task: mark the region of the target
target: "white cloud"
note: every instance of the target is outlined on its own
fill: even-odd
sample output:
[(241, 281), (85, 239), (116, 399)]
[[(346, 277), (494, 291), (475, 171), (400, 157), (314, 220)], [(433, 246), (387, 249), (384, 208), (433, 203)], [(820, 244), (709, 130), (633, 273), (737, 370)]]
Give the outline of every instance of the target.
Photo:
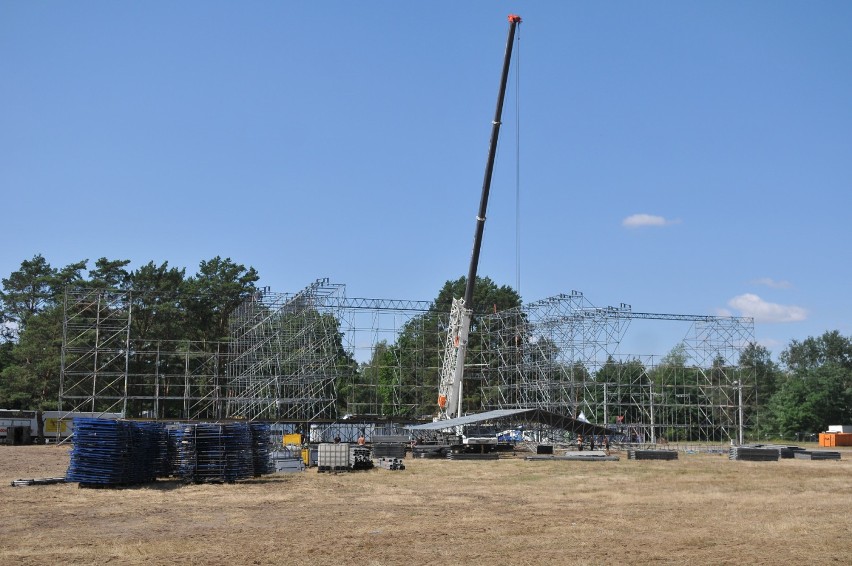
[(782, 305), (765, 301), (755, 294), (747, 293), (734, 297), (728, 301), (728, 306), (739, 311), (741, 316), (752, 317), (757, 323), (779, 323), (804, 321), (807, 317), (807, 311), (803, 308), (791, 305)]
[(755, 280), (751, 282), (758, 285), (763, 285), (771, 288), (778, 289), (788, 289), (793, 287), (792, 283), (788, 281), (784, 280), (777, 281), (769, 277), (765, 277)]
[(625, 218), (622, 222), (622, 225), (627, 228), (636, 228), (650, 226), (664, 226), (679, 223), (679, 220), (669, 220), (662, 216), (646, 214), (635, 214)]

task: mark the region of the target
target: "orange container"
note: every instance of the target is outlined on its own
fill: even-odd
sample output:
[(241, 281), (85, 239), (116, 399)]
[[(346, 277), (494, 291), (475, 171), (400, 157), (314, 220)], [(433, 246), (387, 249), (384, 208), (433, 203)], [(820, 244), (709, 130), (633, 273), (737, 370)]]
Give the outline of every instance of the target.
[(819, 433), (819, 445), (825, 447), (852, 446), (852, 433)]

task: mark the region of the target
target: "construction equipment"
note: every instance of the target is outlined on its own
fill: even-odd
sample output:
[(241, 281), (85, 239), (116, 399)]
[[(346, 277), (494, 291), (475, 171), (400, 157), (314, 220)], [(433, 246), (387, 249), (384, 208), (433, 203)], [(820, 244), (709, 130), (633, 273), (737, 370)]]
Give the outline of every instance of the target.
[(488, 200), (499, 133), (501, 124), (502, 112), (516, 29), (521, 22), (521, 16), (512, 14), (508, 16), (509, 28), (495, 114), (493, 121), (489, 150), (476, 225), (472, 253), (464, 297), (454, 299), (451, 308), (449, 329), (445, 345), (438, 399), (438, 420), (450, 419), (461, 415), (464, 363), (472, 314), (472, 303)]

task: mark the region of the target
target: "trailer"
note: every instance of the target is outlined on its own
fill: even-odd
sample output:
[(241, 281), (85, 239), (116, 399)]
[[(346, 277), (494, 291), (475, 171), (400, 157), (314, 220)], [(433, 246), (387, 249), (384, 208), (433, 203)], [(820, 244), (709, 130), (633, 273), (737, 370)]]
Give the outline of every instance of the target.
[(73, 434), (73, 419), (79, 417), (114, 419), (123, 418), (123, 413), (84, 412), (52, 411), (28, 411), (0, 409), (0, 444), (29, 444), (33, 442), (59, 442), (68, 438)]

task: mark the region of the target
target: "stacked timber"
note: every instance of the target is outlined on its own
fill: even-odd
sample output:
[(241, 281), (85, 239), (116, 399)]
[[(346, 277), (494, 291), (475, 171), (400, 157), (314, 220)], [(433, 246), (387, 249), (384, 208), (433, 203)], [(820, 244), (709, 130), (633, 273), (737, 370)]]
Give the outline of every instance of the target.
[(803, 451), (795, 452), (795, 459), (820, 460), (840, 460), (841, 456), (840, 452), (828, 451)]
[(778, 461), (780, 456), (779, 452), (776, 448), (771, 448), (740, 446), (731, 446), (728, 459), (738, 461)]
[(678, 452), (673, 450), (654, 450), (628, 449), (628, 460), (678, 460)]

